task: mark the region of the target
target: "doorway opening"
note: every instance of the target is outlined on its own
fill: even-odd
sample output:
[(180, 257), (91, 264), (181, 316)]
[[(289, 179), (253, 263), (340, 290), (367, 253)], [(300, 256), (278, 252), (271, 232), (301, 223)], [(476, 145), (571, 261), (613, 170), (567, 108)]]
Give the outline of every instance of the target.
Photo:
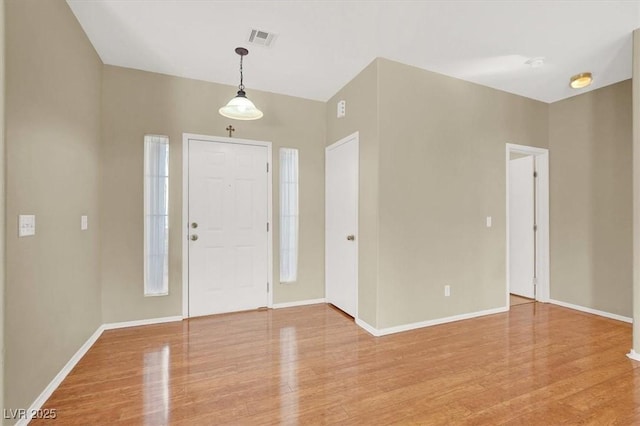
[(546, 303), (549, 299), (549, 168), (548, 149), (506, 143), (506, 307), (538, 301)]

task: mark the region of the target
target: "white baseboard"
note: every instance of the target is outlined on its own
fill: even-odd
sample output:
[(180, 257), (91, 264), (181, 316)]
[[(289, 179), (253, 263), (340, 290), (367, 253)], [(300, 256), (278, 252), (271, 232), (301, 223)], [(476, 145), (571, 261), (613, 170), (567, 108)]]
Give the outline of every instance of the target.
[(635, 361), (640, 361), (640, 354), (632, 349), (631, 349), (627, 355), (630, 358)]
[(594, 309), (573, 304), (552, 299), (547, 300), (549, 303), (568, 308), (588, 313), (608, 318), (628, 323), (632, 323), (633, 319), (631, 318), (607, 312)]
[(327, 303), (325, 298), (320, 298), (318, 299), (311, 299), (299, 301), (291, 302), (279, 303), (273, 304), (272, 309), (276, 309), (292, 307), (308, 305), (316, 304)]
[(380, 331), (363, 320), (356, 318), (355, 323), (369, 333), (374, 336), (377, 337), (381, 336)]
[(627, 356), (628, 357), (633, 360), (638, 361), (640, 361), (640, 354), (634, 351), (634, 349), (631, 349)]
[(169, 317), (165, 317), (149, 319), (129, 321), (112, 323), (107, 323), (103, 325), (105, 331), (106, 330), (133, 327), (140, 326), (158, 324), (172, 322), (182, 321), (184, 317), (180, 316), (173, 316)]
[(98, 339), (106, 328), (102, 324), (77, 351), (60, 371), (31, 405), (27, 411), (27, 419), (20, 419), (16, 424), (16, 426), (27, 426), (33, 415), (38, 411), (76, 365)]
[(374, 336), (381, 336), (403, 332), (426, 327), (464, 320), (489, 315), (506, 312), (510, 309), (507, 307), (502, 307), (475, 312), (430, 320), (390, 327), (379, 329), (375, 328), (369, 324), (357, 318), (355, 323)]
[(159, 318), (104, 324), (99, 327), (78, 350), (31, 405), (27, 411), (27, 418), (19, 420), (15, 426), (24, 426), (28, 425), (32, 415), (38, 411), (71, 371), (80, 360), (84, 356), (105, 330), (163, 323), (178, 321), (182, 320), (181, 316)]

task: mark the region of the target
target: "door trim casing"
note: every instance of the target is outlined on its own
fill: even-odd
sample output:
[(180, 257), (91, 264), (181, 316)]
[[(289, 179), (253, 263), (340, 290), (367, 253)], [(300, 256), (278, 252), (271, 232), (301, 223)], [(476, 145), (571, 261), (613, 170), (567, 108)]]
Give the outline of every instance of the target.
[[(359, 130), (349, 135), (326, 147), (325, 148), (325, 184), (326, 186), (326, 176), (327, 172), (326, 157), (327, 152), (353, 140), (356, 145), (358, 153), (358, 199), (356, 203), (356, 233), (355, 246), (356, 254), (355, 258), (356, 278), (355, 289), (356, 293), (355, 314), (354, 318), (357, 322), (359, 319), (359, 241), (360, 237), (359, 230), (359, 209), (360, 177), (360, 162), (359, 139)], [(326, 253), (328, 249), (326, 234), (326, 221), (327, 215), (325, 211), (325, 298), (329, 304), (327, 289), (327, 284), (326, 279), (327, 275)], [(326, 188), (325, 186), (325, 209), (326, 211)]]
[(182, 259), (182, 318), (189, 318), (189, 241), (188, 212), (189, 193), (188, 189), (189, 163), (189, 140), (195, 140), (207, 142), (224, 143), (260, 146), (267, 148), (267, 159), (269, 166), (267, 173), (267, 220), (270, 225), (267, 239), (267, 279), (269, 284), (267, 294), (267, 307), (272, 309), (274, 288), (273, 275), (273, 241), (272, 188), (273, 159), (272, 154), (272, 143), (267, 141), (260, 141), (234, 138), (187, 133), (183, 133), (182, 148), (182, 217), (181, 221)]
[(506, 230), (506, 286), (505, 290), (506, 296), (506, 307), (510, 309), (510, 301), (509, 297), (510, 281), (509, 259), (510, 255), (509, 232), (509, 162), (511, 153), (527, 154), (535, 156), (535, 170), (537, 174), (535, 195), (537, 232), (535, 236), (536, 246), (536, 257), (537, 261), (536, 266), (537, 287), (535, 293), (536, 300), (542, 302), (550, 302), (549, 241), (549, 149), (507, 143), (505, 151), (506, 195), (506, 218), (505, 222)]

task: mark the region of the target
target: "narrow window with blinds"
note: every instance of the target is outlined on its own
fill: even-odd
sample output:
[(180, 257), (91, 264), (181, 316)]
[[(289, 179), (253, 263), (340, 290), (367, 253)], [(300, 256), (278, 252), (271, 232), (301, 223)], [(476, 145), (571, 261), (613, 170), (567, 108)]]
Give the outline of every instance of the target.
[(169, 219), (168, 211), (169, 183), (169, 140), (167, 136), (145, 135), (144, 140), (144, 292), (145, 296), (159, 296), (168, 294), (168, 255), (169, 237), (168, 233)]
[(298, 260), (298, 226), (299, 222), (298, 217), (298, 150), (289, 148), (281, 148), (279, 152), (280, 174), (280, 282), (285, 283), (292, 283), (297, 280)]

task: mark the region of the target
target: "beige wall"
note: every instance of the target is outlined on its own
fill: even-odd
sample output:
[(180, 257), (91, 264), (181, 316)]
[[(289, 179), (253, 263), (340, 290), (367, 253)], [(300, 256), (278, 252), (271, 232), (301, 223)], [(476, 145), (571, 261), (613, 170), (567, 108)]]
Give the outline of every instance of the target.
[[(227, 136), (226, 127), (231, 123), (236, 130), (233, 137), (273, 142), (274, 279), (274, 302), (278, 303), (324, 297), (324, 146), (325, 138), (324, 103), (252, 90), (248, 80), (248, 95), (265, 114), (263, 119), (251, 123), (225, 119), (216, 111), (236, 93), (234, 87), (110, 66), (105, 66), (103, 73), (103, 122), (101, 208), (101, 276), (103, 303), (103, 322), (114, 322), (177, 315), (182, 314), (182, 258), (181, 254), (182, 170), (182, 132), (219, 136)], [(143, 136), (147, 133), (168, 135), (170, 139), (170, 270), (169, 295), (162, 297), (143, 297)], [(279, 284), (279, 228), (278, 151), (280, 147), (298, 148), (300, 165), (300, 245), (298, 282), (291, 284)]]
[[(542, 103), (383, 59), (377, 59), (327, 103), (327, 145), (356, 131), (360, 132), (360, 194), (359, 315), (365, 321), (377, 329), (500, 307), (505, 305), (505, 143), (514, 143), (547, 148), (548, 128), (548, 106)], [(336, 103), (343, 98), (347, 103), (347, 116), (341, 119), (335, 118)], [(485, 228), (485, 216), (493, 216), (493, 228)], [(452, 296), (444, 297), (444, 284), (451, 285)]]
[[(360, 280), (359, 309), (361, 318), (375, 327), (382, 328), (501, 307), (505, 301), (505, 142), (550, 148), (551, 298), (630, 317), (631, 313), (631, 93), (628, 81), (549, 105), (383, 59), (377, 59), (327, 103), (327, 144), (360, 130)], [(335, 119), (336, 103), (343, 98), (347, 101), (347, 118)], [(485, 216), (493, 217), (493, 228), (485, 228)], [(445, 299), (443, 287), (450, 284), (452, 295)]]
[[(541, 147), (547, 146), (547, 105), (539, 102), (387, 60), (381, 59), (379, 63), (379, 139), (380, 143), (379, 198), (379, 300), (378, 327), (382, 328), (496, 308), (505, 306), (506, 285), (505, 266), (505, 143), (512, 143)], [(485, 216), (493, 216), (493, 228), (485, 228)], [(451, 285), (451, 297), (444, 297), (445, 284)]]
[[(6, 274), (6, 311), (5, 406), (9, 408), (27, 408), (101, 323), (101, 310), (98, 268), (99, 264), (98, 170), (99, 166), (101, 62), (66, 3), (61, 0), (7, 0), (6, 5), (6, 211), (7, 215), (6, 238), (7, 259)], [(36, 236), (18, 239), (18, 214), (36, 214)], [(80, 215), (89, 215), (89, 231), (80, 231)]]
[(578, 305), (626, 316), (632, 316), (632, 150), (631, 81), (629, 80), (551, 104), (549, 110), (550, 181), (550, 241), (551, 259), (550, 264), (551, 298)]
[[(378, 252), (378, 171), (379, 167), (378, 148), (378, 62), (376, 59), (326, 103), (327, 130), (327, 146), (355, 132), (359, 131), (359, 216), (358, 220), (359, 260), (358, 312), (361, 319), (375, 327), (377, 323)], [(346, 100), (346, 116), (340, 119), (336, 118), (337, 104), (340, 100)]]

